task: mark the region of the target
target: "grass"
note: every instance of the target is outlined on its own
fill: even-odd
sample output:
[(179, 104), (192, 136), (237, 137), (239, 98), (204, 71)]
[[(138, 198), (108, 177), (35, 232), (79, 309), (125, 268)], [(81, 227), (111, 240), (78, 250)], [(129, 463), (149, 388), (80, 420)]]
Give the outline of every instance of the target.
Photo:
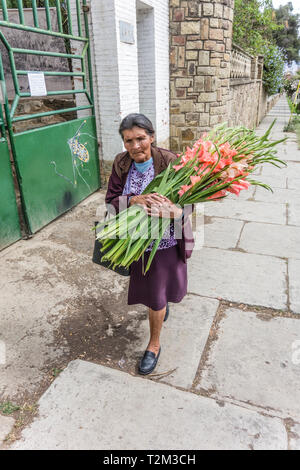
[(20, 408), (20, 407), (15, 405), (12, 403), (8, 401), (9, 402), (0, 403), (0, 411), (4, 414), (6, 415), (11, 414), (15, 411), (19, 410)]

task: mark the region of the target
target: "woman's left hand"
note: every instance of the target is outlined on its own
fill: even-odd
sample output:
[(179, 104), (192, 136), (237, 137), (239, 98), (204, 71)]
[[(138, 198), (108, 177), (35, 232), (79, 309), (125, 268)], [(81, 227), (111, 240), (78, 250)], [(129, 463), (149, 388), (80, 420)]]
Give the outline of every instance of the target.
[(174, 219), (180, 218), (182, 215), (183, 211), (181, 207), (177, 205), (170, 201), (167, 197), (159, 195), (159, 198), (157, 198), (157, 203), (153, 204), (149, 207), (147, 209), (147, 214), (150, 216), (160, 217)]

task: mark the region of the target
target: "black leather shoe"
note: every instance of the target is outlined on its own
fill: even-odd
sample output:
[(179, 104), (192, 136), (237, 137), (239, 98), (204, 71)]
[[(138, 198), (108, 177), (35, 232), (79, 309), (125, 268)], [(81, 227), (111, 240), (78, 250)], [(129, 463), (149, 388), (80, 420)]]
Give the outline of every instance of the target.
[(167, 302), (166, 309), (166, 313), (164, 318), (164, 322), (168, 319), (169, 313), (169, 306)]
[(145, 352), (143, 357), (140, 362), (139, 366), (138, 371), (140, 374), (144, 375), (148, 374), (152, 372), (156, 366), (160, 354), (161, 348), (161, 346), (158, 353), (155, 357), (155, 353), (151, 351), (147, 350)]

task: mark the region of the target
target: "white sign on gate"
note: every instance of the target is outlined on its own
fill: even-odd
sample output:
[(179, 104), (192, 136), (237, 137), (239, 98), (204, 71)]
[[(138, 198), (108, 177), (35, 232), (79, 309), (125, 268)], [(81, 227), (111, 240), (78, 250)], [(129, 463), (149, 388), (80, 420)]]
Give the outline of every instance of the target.
[(47, 95), (47, 91), (46, 86), (44, 73), (42, 72), (28, 72), (28, 78), (31, 96), (45, 96)]

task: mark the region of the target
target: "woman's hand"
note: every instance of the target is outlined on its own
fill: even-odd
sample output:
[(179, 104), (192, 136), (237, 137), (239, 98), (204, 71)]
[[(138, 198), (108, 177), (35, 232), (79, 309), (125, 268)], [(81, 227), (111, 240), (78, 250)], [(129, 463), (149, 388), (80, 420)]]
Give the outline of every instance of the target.
[(142, 205), (144, 209), (149, 216), (161, 217), (165, 218), (176, 219), (181, 217), (183, 212), (182, 208), (178, 206), (171, 202), (168, 198), (157, 193), (150, 194), (137, 196), (132, 197), (130, 201), (130, 205), (137, 204)]

